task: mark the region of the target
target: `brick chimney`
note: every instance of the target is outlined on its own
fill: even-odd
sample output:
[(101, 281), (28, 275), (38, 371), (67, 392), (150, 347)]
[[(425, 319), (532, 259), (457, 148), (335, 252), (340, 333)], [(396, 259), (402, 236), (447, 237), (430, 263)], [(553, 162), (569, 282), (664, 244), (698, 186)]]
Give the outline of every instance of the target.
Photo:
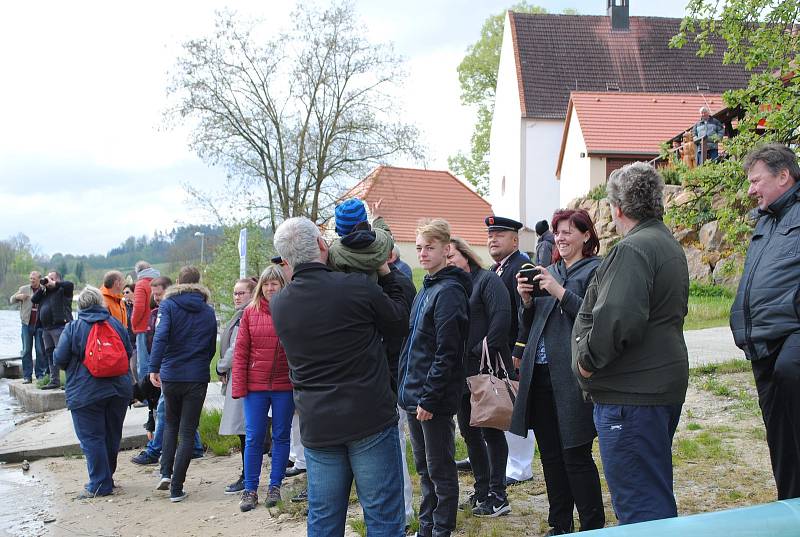
[(607, 0), (607, 13), (611, 20), (611, 27), (612, 31), (629, 31), (629, 0)]

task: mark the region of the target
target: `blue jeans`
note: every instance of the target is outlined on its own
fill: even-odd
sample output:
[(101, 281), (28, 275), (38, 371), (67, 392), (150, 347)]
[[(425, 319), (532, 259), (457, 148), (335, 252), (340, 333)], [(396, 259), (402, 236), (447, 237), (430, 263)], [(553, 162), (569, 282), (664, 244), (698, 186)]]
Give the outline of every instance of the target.
[[(33, 375), (33, 358), (32, 358), (34, 334), (35, 329), (25, 324), (21, 324), (22, 353), (21, 357), (23, 378), (27, 379), (31, 379)], [(39, 353), (37, 352), (37, 359)]]
[(269, 409), (272, 408), (272, 457), (269, 487), (280, 486), (284, 477), (289, 456), (289, 448), (292, 418), (294, 412), (293, 391), (254, 391), (248, 393), (243, 399), (246, 439), (244, 454), (244, 485), (246, 490), (257, 491), (259, 483), (263, 458), (263, 447), (266, 431)]
[[(162, 452), (162, 447), (165, 424), (165, 405), (163, 393), (159, 399), (156, 411), (156, 426), (153, 437), (147, 444), (145, 449), (149, 455), (159, 458)], [(195, 457), (203, 456), (204, 450), (199, 433), (196, 431), (195, 433), (193, 455)]]
[(593, 413), (605, 475), (611, 496), (612, 504), (620, 525), (676, 517), (677, 511), (673, 490), (673, 475), (671, 445), (679, 421), (682, 405), (654, 406), (614, 405), (595, 403)]
[(147, 348), (147, 333), (140, 333), (136, 335), (137, 370), (137, 380), (140, 381), (149, 375), (150, 362), (148, 349)]
[(86, 460), (89, 480), (85, 488), (91, 494), (101, 496), (111, 494), (113, 487), (113, 475), (116, 469), (123, 424), (129, 400), (125, 398), (113, 396), (78, 409), (71, 410), (74, 428)]
[(33, 339), (36, 356), (34, 364), (34, 371), (37, 378), (42, 380), (49, 372), (48, 358), (45, 349), (43, 338), (43, 329), (40, 327), (36, 327), (33, 331)]
[(354, 478), (359, 501), (363, 510), (368, 536), (373, 537), (397, 537), (404, 534), (405, 523), (402, 464), (398, 428), (394, 425), (382, 431), (362, 439), (335, 446), (320, 448), (305, 447), (305, 455), (307, 464), (308, 500), (307, 536), (312, 537), (324, 537), (343, 536), (351, 487)]

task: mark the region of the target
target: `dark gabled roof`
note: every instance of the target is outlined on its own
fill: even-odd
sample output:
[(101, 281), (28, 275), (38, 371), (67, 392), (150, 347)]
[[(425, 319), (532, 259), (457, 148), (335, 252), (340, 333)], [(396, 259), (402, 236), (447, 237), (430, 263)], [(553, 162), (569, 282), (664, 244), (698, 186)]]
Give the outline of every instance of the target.
[(630, 29), (626, 31), (611, 31), (609, 16), (530, 14), (509, 12), (521, 101), (521, 113), (523, 117), (546, 119), (564, 119), (571, 92), (606, 91), (661, 93), (722, 93), (727, 90), (746, 86), (751, 75), (740, 65), (722, 65), (724, 43), (714, 38), (715, 52), (703, 58), (696, 57), (697, 45), (688, 42), (682, 49), (669, 48), (668, 42), (679, 30), (681, 19), (657, 17), (630, 17)]

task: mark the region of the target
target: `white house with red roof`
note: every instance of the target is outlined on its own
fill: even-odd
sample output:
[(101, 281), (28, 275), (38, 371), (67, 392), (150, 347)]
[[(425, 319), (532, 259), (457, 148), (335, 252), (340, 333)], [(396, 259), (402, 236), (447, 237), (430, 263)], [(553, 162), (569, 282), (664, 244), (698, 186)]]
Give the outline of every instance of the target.
[(562, 134), (556, 169), (560, 195), (558, 204), (565, 207), (571, 200), (585, 195), (592, 189), (605, 182), (612, 171), (634, 161), (648, 161), (659, 156), (661, 144), (699, 119), (699, 108), (705, 106), (715, 113), (725, 107), (720, 94), (677, 94), (602, 92), (571, 92), (566, 119)]
[(466, 240), (488, 265), (491, 261), (486, 245), (487, 236), (484, 218), (493, 214), (491, 205), (467, 185), (449, 172), (419, 169), (379, 166), (341, 198), (356, 197), (364, 201), (371, 209), (377, 201), (381, 201), (380, 213), (389, 225), (401, 253), (401, 259), (413, 267), (419, 267), (415, 249), (416, 230), (421, 219), (442, 217), (450, 223), (452, 234)]
[[(712, 37), (715, 53), (702, 58), (696, 56), (697, 44), (689, 43), (680, 49), (669, 48), (670, 38), (679, 32), (681, 18), (629, 16), (629, 0), (605, 0), (608, 16), (506, 13), (500, 57), (490, 141), (490, 184), (488, 198), (496, 214), (516, 219), (532, 230), (538, 220), (547, 219), (562, 205), (561, 185), (555, 176), (571, 92), (682, 94), (693, 95), (718, 95), (729, 89), (745, 87), (751, 75), (740, 65), (722, 65), (725, 42)], [(627, 129), (631, 130), (659, 119), (626, 113)], [(624, 136), (624, 129), (617, 129), (611, 136)]]

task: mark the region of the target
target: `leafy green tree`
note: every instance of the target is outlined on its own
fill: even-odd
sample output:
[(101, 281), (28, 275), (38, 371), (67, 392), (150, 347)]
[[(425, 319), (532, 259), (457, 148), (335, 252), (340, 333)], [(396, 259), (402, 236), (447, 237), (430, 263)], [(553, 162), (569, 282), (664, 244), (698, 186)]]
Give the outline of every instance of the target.
[[(487, 17), (481, 30), (481, 37), (467, 49), (467, 54), (457, 68), (461, 87), (461, 99), (463, 104), (476, 106), (477, 120), (472, 134), (469, 155), (462, 152), (448, 158), (448, 166), (457, 175), (465, 177), (483, 195), (488, 194), (489, 170), (488, 154), (495, 95), (506, 11)], [(545, 9), (522, 1), (510, 7), (511, 11), (526, 13), (547, 13)], [(563, 11), (568, 14), (577, 14), (576, 10), (569, 8)]]
[(687, 5), (687, 13), (681, 24), (680, 33), (673, 37), (670, 46), (681, 47), (691, 41), (698, 44), (698, 56), (721, 53), (714, 46), (713, 37), (722, 38), (727, 45), (723, 55), (724, 64), (739, 64), (753, 72), (747, 88), (726, 91), (724, 97), (727, 106), (743, 111), (743, 117), (737, 124), (738, 135), (724, 144), (729, 160), (717, 163), (708, 162), (684, 174), (683, 183), (690, 193), (688, 201), (671, 209), (667, 216), (674, 224), (690, 226), (717, 218), (732, 247), (742, 252), (747, 244), (746, 237), (752, 226), (748, 213), (755, 205), (747, 196), (747, 180), (741, 165), (744, 155), (758, 145), (771, 141), (787, 143), (797, 140), (800, 121), (800, 77), (795, 71), (800, 59), (800, 34), (796, 31), (800, 9), (800, 0), (690, 0)]
[(203, 283), (211, 290), (213, 303), (218, 312), (226, 319), (232, 314), (233, 304), (232, 289), (234, 284), (239, 278), (239, 259), (238, 242), (240, 229), (246, 227), (248, 231), (247, 248), (247, 276), (258, 276), (269, 265), (271, 257), (275, 255), (271, 239), (268, 235), (266, 230), (253, 221), (249, 221), (224, 227), (222, 239), (218, 245), (213, 259), (205, 271)]

